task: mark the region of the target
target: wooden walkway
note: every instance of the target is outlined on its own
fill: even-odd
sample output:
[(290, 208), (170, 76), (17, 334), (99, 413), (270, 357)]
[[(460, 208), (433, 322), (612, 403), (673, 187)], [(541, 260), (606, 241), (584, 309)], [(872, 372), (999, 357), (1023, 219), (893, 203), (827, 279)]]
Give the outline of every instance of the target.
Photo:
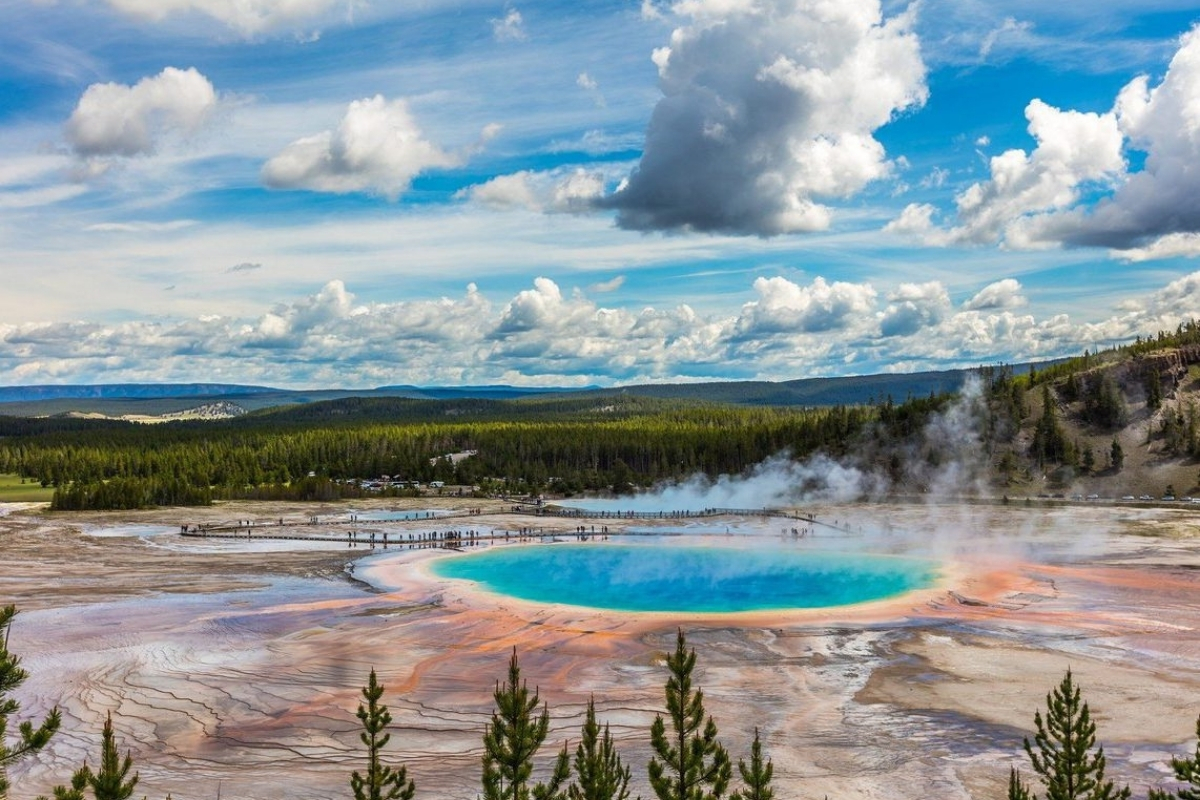
[[(439, 523), (482, 516), (482, 510), (469, 509), (455, 512), (414, 512), (413, 516), (394, 519), (360, 519), (354, 514), (323, 519), (318, 515), (302, 519), (241, 520), (216, 524), (180, 525), (180, 534), (185, 537), (236, 540), (269, 540), (337, 543), (352, 546), (418, 548), (454, 548), (501, 541), (584, 541), (606, 539), (612, 536), (645, 536), (682, 535), (672, 531), (649, 531), (609, 530), (607, 525), (581, 524), (573, 531), (546, 531), (523, 525), (517, 530), (433, 530), (415, 531), (390, 527)], [(814, 516), (790, 513), (781, 509), (749, 509), (709, 508), (696, 511), (600, 511), (554, 506), (536, 506), (517, 504), (489, 513), (602, 521), (615, 520), (647, 520), (664, 521), (698, 519), (728, 516), (781, 518), (803, 522), (809, 527), (790, 529), (792, 537), (808, 535), (818, 525), (838, 531), (849, 532), (835, 524), (819, 521)], [(331, 528), (349, 528), (344, 534), (332, 532)]]

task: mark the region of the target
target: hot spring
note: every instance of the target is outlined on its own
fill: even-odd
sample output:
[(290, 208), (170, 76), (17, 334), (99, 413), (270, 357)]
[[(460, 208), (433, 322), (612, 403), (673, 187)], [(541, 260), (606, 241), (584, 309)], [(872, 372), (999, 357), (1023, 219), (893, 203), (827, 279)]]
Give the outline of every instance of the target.
[(932, 585), (938, 575), (937, 563), (897, 556), (802, 551), (790, 549), (649, 545), (563, 543), (495, 548), (484, 552), (441, 559), (431, 566), (438, 577), (473, 581), (486, 590), (529, 601), (631, 612), (721, 613), (832, 607), (885, 599)]

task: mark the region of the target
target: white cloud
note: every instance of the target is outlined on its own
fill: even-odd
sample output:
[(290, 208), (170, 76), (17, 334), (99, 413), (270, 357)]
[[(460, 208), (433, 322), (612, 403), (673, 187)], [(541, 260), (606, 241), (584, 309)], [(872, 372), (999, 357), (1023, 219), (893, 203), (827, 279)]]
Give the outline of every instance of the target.
[(1012, 17), (1006, 17), (1000, 25), (987, 33), (981, 42), (978, 55), (980, 61), (987, 61), (993, 50), (998, 43), (1011, 41), (1018, 42), (1025, 42), (1033, 28), (1033, 24), (1027, 21), (1018, 21)]
[(923, 104), (926, 98), (925, 69), (912, 25), (912, 11), (884, 20), (878, 0), (765, 0), (753, 3), (729, 0), (690, 0), (676, 4), (675, 12), (688, 19), (654, 55), (664, 96), (651, 115), (642, 159), (624, 187), (609, 199), (621, 226), (634, 229), (685, 229), (763, 235), (827, 229), (832, 215), (822, 200), (851, 196), (868, 183), (889, 174), (891, 165), (873, 132), (903, 110)]
[(482, 184), (475, 185), (459, 192), (457, 196), (497, 209), (523, 209), (551, 213), (579, 213), (591, 210), (599, 198), (604, 195), (605, 177), (601, 172), (577, 168), (564, 168), (544, 172), (524, 171), (498, 176)]
[(380, 94), (373, 97), (352, 102), (337, 129), (297, 140), (265, 164), (262, 170), (263, 181), (268, 187), (280, 189), (308, 189), (335, 193), (374, 192), (394, 199), (407, 190), (415, 176), (426, 169), (457, 166), (465, 161), (461, 156), (449, 153), (426, 140), (403, 99), (388, 101)]
[(279, 27), (308, 21), (318, 17), (332, 8), (341, 5), (352, 8), (355, 0), (343, 3), (339, 0), (106, 0), (115, 9), (137, 18), (158, 22), (172, 15), (187, 14), (198, 14), (209, 17), (245, 35), (253, 34)]
[(974, 296), (963, 304), (963, 309), (969, 311), (981, 311), (1018, 308), (1028, 303), (1022, 292), (1022, 288), (1019, 282), (1011, 278), (1007, 278), (990, 284), (982, 289)]
[(855, 284), (837, 281), (830, 283), (818, 275), (808, 287), (799, 285), (782, 277), (758, 278), (752, 284), (760, 299), (743, 304), (737, 324), (738, 335), (744, 338), (757, 338), (766, 334), (803, 332), (808, 333), (840, 330), (872, 318), (877, 294), (870, 284)]
[(1157, 238), (1144, 247), (1136, 247), (1125, 249), (1112, 249), (1110, 255), (1128, 262), (1139, 262), (1179, 257), (1200, 258), (1200, 233), (1173, 233)]
[(1114, 183), (1123, 175), (1125, 164), (1122, 151), (1122, 139), (1116, 115), (1062, 111), (1035, 99), (1026, 106), (1029, 133), (1039, 142), (1031, 153), (1014, 148), (990, 159), (991, 180), (973, 184), (956, 197), (958, 225), (945, 232), (934, 232), (929, 237), (930, 243), (1002, 243), (1015, 247), (1035, 246), (1041, 239), (1033, 230), (1047, 214), (1072, 207), (1079, 199), (1081, 186), (1090, 183)]
[(522, 16), (516, 8), (509, 8), (503, 18), (492, 19), (493, 36), (498, 42), (513, 41), (522, 41), (528, 38), (524, 28), (524, 22)]
[(132, 156), (153, 153), (165, 134), (176, 132), (186, 135), (196, 132), (208, 119), (218, 104), (217, 94), (209, 80), (194, 68), (182, 69), (167, 67), (158, 75), (141, 79), (133, 87), (115, 83), (93, 84), (83, 93), (65, 127), (65, 136), (73, 151), (80, 156)]
[(524, 375), (606, 375), (616, 379), (671, 377), (696, 365), (712, 365), (721, 363), (725, 323), (701, 318), (684, 304), (670, 311), (644, 307), (641, 311), (601, 308), (580, 292), (565, 297), (556, 283), (548, 278), (537, 278), (533, 289), (520, 292), (502, 311), (498, 322), (488, 335), (492, 345), (487, 357), (512, 373)]
[(936, 211), (934, 205), (912, 203), (905, 207), (899, 217), (887, 223), (883, 228), (884, 232), (906, 235), (926, 235), (934, 228), (932, 218)]
[(1115, 109), (1122, 132), (1128, 137), (1130, 148), (1146, 152), (1145, 168), (1131, 175), (1110, 199), (1100, 202), (1090, 215), (1075, 214), (1048, 221), (1043, 235), (1072, 244), (1097, 245), (1121, 249), (1144, 246), (1165, 235), (1200, 232), (1200, 206), (1195, 202), (1200, 190), (1200, 175), (1194, 166), (1200, 162), (1200, 109), (1195, 98), (1200, 97), (1200, 26), (1185, 34), (1161, 84), (1151, 89), (1145, 76), (1133, 80), (1120, 92)]
[(659, 20), (663, 18), (663, 14), (658, 8), (652, 0), (641, 0), (640, 13), (643, 20), (650, 21)]
[(401, 383), (453, 384), (499, 382), (551, 385), (690, 378), (707, 376), (786, 379), (800, 376), (955, 366), (1060, 356), (1154, 332), (1200, 316), (1200, 275), (1198, 271), (1130, 301), (1109, 317), (1080, 322), (1058, 313), (1043, 317), (1014, 313), (1022, 290), (1011, 278), (987, 286), (953, 312), (941, 283), (903, 284), (886, 292), (887, 308), (878, 312), (876, 291), (868, 284), (829, 283), (819, 277), (806, 287), (778, 277), (755, 280), (759, 301), (700, 314), (685, 304), (671, 309), (604, 307), (580, 291), (564, 292), (554, 280), (542, 277), (504, 303), (492, 303), (471, 283), (460, 297), (360, 303), (340, 280), (330, 281), (310, 296), (285, 302), (246, 318), (206, 313), (183, 319), (160, 318), (112, 324), (89, 322), (0, 323), (0, 371), (10, 382), (162, 380), (195, 380), (197, 375), (238, 382), (296, 385), (361, 386)]
[(880, 332), (884, 337), (897, 336), (909, 336), (936, 325), (944, 319), (950, 307), (949, 297), (943, 285), (937, 280), (920, 284), (904, 283), (888, 295), (889, 304), (883, 313), (880, 322)]
[(88, 232), (115, 233), (129, 233), (133, 234), (174, 232), (197, 225), (197, 220), (189, 219), (179, 219), (162, 222), (143, 221), (98, 223), (86, 226), (84, 230)]
[[(1034, 99), (1026, 109), (1030, 132), (1038, 142), (1032, 153), (1012, 149), (990, 160), (991, 179), (971, 186), (957, 197), (958, 224), (946, 230), (928, 230), (926, 240), (929, 244), (1000, 243), (1011, 248), (1036, 248), (1062, 245), (1108, 247), (1115, 257), (1135, 261), (1195, 254), (1193, 234), (1200, 233), (1200, 173), (1193, 167), (1200, 162), (1200, 117), (1195, 98), (1200, 96), (1200, 30), (1198, 26), (1183, 36), (1162, 83), (1152, 89), (1146, 75), (1134, 79), (1120, 91), (1112, 111), (1101, 114), (1056, 109)], [(1144, 167), (1128, 172), (1125, 154), (1129, 150), (1145, 152)], [(1099, 201), (1082, 202), (1083, 189), (1108, 190)]]
[(602, 108), (606, 106), (606, 101), (599, 88), (598, 82), (587, 72), (580, 72), (576, 80), (576, 85), (589, 94), (597, 107)]
[(588, 287), (588, 291), (595, 293), (607, 293), (616, 291), (624, 285), (626, 279), (624, 275), (619, 275), (609, 280), (593, 284)]

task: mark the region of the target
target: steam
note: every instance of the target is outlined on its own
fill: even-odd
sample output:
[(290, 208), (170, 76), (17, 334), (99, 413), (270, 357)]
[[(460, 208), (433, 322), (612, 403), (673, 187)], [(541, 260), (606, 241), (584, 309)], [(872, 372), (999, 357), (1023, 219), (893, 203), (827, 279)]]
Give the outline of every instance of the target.
[(985, 408), (981, 381), (971, 378), (946, 410), (931, 417), (921, 435), (913, 442), (899, 447), (904, 481), (898, 484), (888, 473), (889, 451), (864, 446), (857, 458), (835, 459), (821, 452), (800, 461), (783, 452), (756, 465), (745, 475), (723, 475), (713, 479), (699, 473), (679, 483), (661, 484), (652, 491), (610, 499), (567, 503), (574, 506), (603, 511), (661, 512), (695, 512), (707, 509), (752, 510), (868, 500), (880, 500), (895, 492), (918, 492), (932, 500), (944, 500), (983, 492), (987, 466), (980, 430)]

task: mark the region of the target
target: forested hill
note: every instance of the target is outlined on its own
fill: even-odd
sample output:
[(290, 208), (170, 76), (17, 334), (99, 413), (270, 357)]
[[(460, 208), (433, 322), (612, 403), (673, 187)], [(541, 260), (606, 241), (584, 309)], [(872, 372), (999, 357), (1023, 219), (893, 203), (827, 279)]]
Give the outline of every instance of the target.
[[(802, 389), (824, 398), (838, 382), (673, 387), (672, 397), (644, 396), (634, 388), (539, 395), (517, 399), (461, 398), (346, 397), (266, 409), (223, 420), (166, 422), (150, 426), (112, 419), (0, 417), (0, 471), (58, 488), (56, 507), (64, 509), (202, 503), (224, 498), (338, 499), (360, 492), (363, 480), (387, 475), (399, 482), (439, 483), (485, 493), (567, 494), (584, 491), (627, 491), (664, 481), (752, 472), (763, 461), (785, 455), (800, 463), (819, 454), (863, 477), (862, 496), (928, 493), (1100, 498), (1200, 496), (1200, 326), (1190, 324), (1155, 338), (1049, 365), (999, 366), (978, 369), (980, 391), (941, 391), (961, 387), (966, 372), (926, 374), (922, 384), (905, 375), (888, 382), (841, 378), (842, 397), (865, 391), (873, 402), (825, 405), (795, 401)], [(827, 468), (797, 472), (800, 491), (820, 492)], [(790, 390), (792, 402), (766, 402)]]
[(957, 370), (802, 379), (778, 382), (762, 381), (718, 381), (691, 383), (643, 384), (609, 388), (519, 387), (500, 385), (449, 387), (387, 386), (361, 390), (335, 389), (288, 390), (267, 387), (217, 384), (127, 384), (0, 387), (0, 415), (33, 417), (72, 414), (96, 414), (117, 418), (125, 416), (159, 416), (177, 413), (205, 404), (229, 401), (248, 411), (346, 399), (370, 400), (404, 398), (424, 400), (506, 400), (558, 396), (591, 398), (594, 403), (616, 392), (629, 396), (760, 406), (825, 406), (870, 404), (891, 397), (896, 400), (958, 391), (971, 370)]

